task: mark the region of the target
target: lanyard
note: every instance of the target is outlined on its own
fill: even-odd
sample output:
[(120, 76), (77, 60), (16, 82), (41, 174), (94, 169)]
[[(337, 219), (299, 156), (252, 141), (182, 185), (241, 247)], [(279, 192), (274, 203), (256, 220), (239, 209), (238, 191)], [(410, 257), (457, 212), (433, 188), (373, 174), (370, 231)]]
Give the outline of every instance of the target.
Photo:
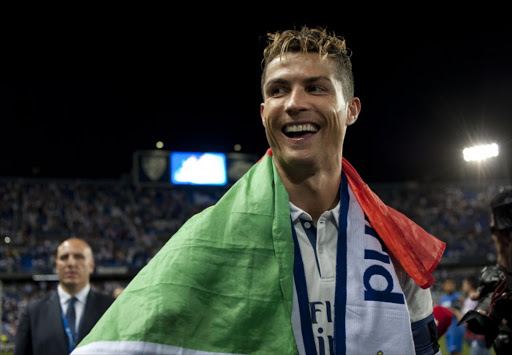
[[(349, 199), (347, 179), (343, 173), (340, 188), (340, 198), (339, 221), (338, 237), (336, 259), (336, 270), (334, 316), (334, 332), (333, 337), (334, 354), (340, 355), (346, 353), (345, 334), (346, 291), (347, 271), (346, 273), (347, 241), (347, 219)], [(313, 333), (305, 273), (300, 248), (294, 226), (292, 220), (292, 233), (294, 241), (294, 276), (298, 300), (300, 315), (302, 334), (305, 350), (307, 355), (317, 355), (317, 350)], [(325, 344), (320, 344), (320, 351), (325, 353)]]
[[(61, 315), (65, 332), (68, 339), (68, 346), (69, 352), (70, 354), (73, 350), (76, 344), (77, 339), (77, 335), (72, 334), (71, 330), (66, 318), (63, 310), (61, 308)], [(78, 333), (78, 329), (76, 329), (76, 333)]]

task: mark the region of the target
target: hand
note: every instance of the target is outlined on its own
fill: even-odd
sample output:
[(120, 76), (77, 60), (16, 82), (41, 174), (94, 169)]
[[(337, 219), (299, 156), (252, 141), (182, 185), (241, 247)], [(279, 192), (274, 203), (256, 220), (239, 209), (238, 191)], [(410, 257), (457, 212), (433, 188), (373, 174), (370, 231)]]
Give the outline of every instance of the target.
[(477, 290), (469, 292), (468, 296), (469, 296), (471, 300), (479, 300), (480, 298), (480, 292)]

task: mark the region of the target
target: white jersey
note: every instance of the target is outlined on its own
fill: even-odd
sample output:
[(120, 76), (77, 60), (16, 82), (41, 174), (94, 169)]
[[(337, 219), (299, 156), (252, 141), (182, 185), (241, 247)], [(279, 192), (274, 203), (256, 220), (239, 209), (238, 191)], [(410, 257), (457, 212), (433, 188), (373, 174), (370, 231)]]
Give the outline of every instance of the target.
[(341, 184), (340, 203), (332, 210), (322, 213), (315, 228), (309, 215), (291, 203), (291, 217), (294, 227), (296, 246), (294, 273), (294, 304), (292, 314), (294, 332), (300, 354), (311, 354), (315, 348), (317, 354), (415, 354), (415, 345), (410, 323), (419, 322), (432, 315), (433, 309), (430, 291), (421, 289), (387, 252), (385, 247), (363, 212), (344, 177)]

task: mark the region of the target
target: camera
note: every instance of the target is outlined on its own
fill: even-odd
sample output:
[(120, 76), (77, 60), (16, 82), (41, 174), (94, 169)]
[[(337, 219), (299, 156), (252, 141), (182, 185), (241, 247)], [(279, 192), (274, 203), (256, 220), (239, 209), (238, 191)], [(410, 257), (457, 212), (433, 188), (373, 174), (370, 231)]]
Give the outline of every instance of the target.
[(499, 265), (485, 266), (480, 273), (478, 290), (480, 295), (478, 303), (474, 310), (467, 312), (461, 319), (458, 324), (466, 323), (469, 330), (477, 334), (481, 334), (485, 336), (486, 345), (489, 349), (493, 344), (496, 354), (512, 354), (512, 274), (508, 273), (506, 269)]
[(509, 265), (512, 261), (512, 252), (510, 248), (512, 241), (512, 187), (506, 187), (490, 201), (491, 213), (491, 230), (498, 255), (498, 264), (483, 268), (480, 275), (478, 288), (479, 296), (477, 306), (462, 317), (458, 324), (466, 323), (468, 329), (474, 333), (484, 335), (487, 348), (493, 346), (497, 355), (512, 354), (512, 274), (503, 265)]

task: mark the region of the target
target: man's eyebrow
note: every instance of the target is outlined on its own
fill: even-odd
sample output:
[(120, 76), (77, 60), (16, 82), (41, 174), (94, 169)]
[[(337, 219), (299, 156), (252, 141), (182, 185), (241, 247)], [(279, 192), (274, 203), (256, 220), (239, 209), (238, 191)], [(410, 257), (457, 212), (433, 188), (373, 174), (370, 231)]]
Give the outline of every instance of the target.
[(309, 84), (312, 83), (320, 81), (329, 81), (327, 82), (331, 83), (331, 79), (325, 76), (317, 76), (313, 77), (309, 77), (304, 80), (304, 82)]
[[(316, 76), (312, 77), (304, 78), (303, 82), (306, 84), (310, 84), (315, 82), (324, 81), (331, 83), (331, 79), (329, 77), (323, 76)], [(288, 80), (281, 78), (276, 78), (268, 81), (265, 85), (265, 87), (266, 87), (277, 85), (282, 85), (289, 84), (289, 80)]]
[(268, 81), (265, 85), (265, 87), (276, 85), (281, 85), (288, 84), (289, 82), (289, 81), (282, 78), (276, 78)]

